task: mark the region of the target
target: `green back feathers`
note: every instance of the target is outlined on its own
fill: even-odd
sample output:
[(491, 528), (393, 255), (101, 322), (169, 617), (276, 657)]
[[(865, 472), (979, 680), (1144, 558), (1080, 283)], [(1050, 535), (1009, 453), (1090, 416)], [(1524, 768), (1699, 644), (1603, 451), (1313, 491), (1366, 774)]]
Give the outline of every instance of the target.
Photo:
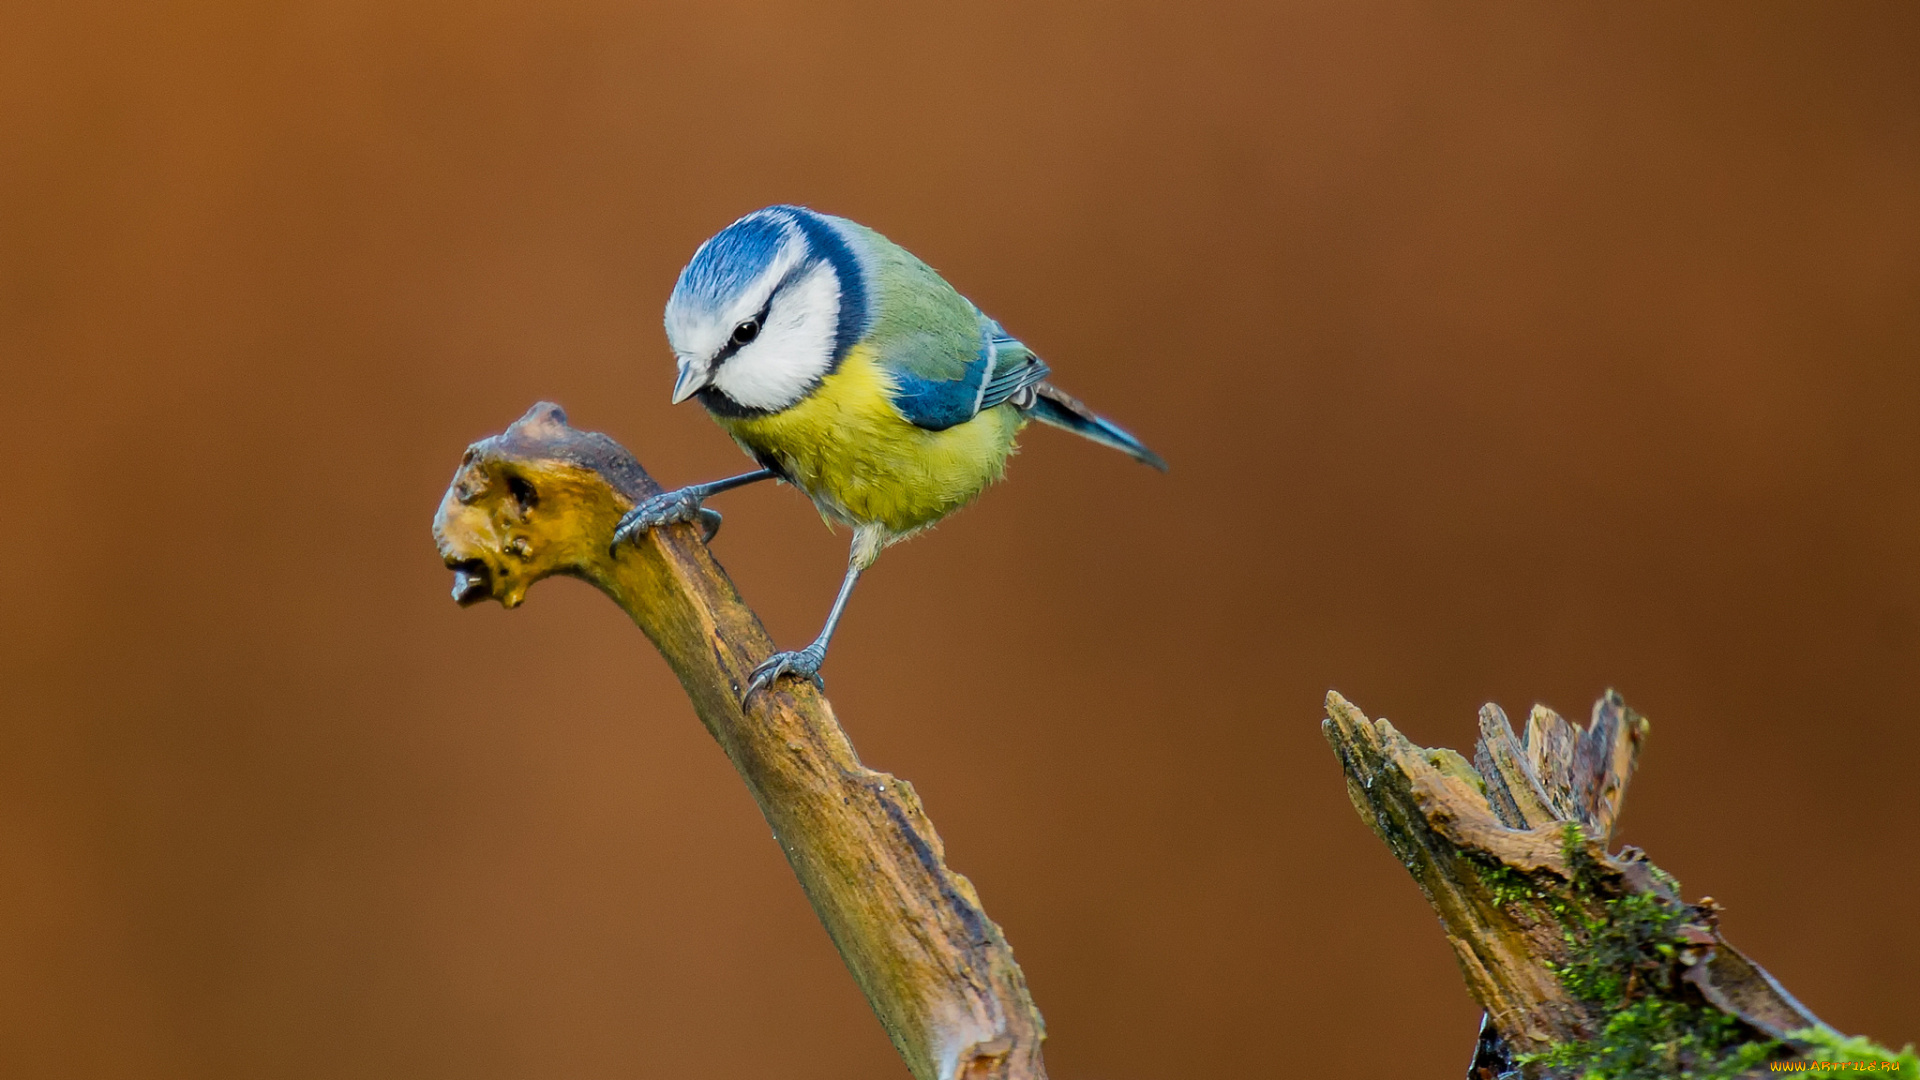
[(923, 261), (875, 231), (854, 223), (847, 224), (859, 238), (870, 290), (870, 323), (863, 342), (877, 350), (886, 364), (927, 380), (963, 379), (980, 348), (982, 316), (972, 304)]

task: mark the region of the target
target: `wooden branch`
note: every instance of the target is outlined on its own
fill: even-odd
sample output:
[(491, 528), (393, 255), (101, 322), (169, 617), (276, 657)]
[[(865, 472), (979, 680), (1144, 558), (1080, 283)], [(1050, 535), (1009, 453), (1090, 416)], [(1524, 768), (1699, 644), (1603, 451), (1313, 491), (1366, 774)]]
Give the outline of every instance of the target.
[(1771, 1060), (1898, 1062), (1898, 1076), (1920, 1077), (1920, 1059), (1842, 1036), (1819, 1020), (1719, 934), (1715, 901), (1684, 902), (1677, 882), (1631, 846), (1612, 856), (1607, 846), (1649, 725), (1609, 690), (1583, 731), (1546, 708), (1535, 706), (1524, 738), (1516, 739), (1505, 715), (1494, 704), (1483, 707), (1474, 763), (1451, 750), (1418, 748), (1383, 720), (1371, 721), (1336, 692), (1328, 694), (1323, 730), (1341, 760), (1353, 805), (1415, 879), (1439, 916), (1470, 992), (1486, 1011), (1469, 1079), (1694, 1077), (1714, 1080), (1767, 1075)]
[(770, 639), (691, 525), (672, 526), (610, 556), (606, 547), (615, 525), (628, 508), (660, 489), (631, 455), (605, 435), (574, 430), (559, 407), (541, 402), (503, 434), (470, 446), (434, 521), (435, 536), (462, 605), (490, 598), (517, 608), (531, 584), (554, 573), (582, 577), (620, 605), (667, 659), (704, 723), (756, 799), (812, 905), (909, 1069), (920, 1080), (1038, 1080), (1045, 1075), (1041, 1052), (1045, 1028), (1001, 930), (985, 913), (970, 882), (944, 863), (942, 845), (910, 784), (863, 766), (825, 699), (807, 682), (783, 678), (744, 715), (739, 698), (750, 672), (774, 650)]

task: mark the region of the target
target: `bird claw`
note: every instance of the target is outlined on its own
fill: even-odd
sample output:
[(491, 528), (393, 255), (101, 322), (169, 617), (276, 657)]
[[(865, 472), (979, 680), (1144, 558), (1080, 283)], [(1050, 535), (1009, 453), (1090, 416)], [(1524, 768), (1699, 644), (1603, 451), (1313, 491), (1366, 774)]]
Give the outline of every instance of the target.
[(794, 675), (811, 680), (817, 688), (824, 690), (824, 681), (819, 672), (825, 657), (825, 650), (813, 644), (799, 651), (777, 652), (755, 668), (742, 699), (743, 703), (750, 699), (755, 693), (768, 688), (783, 674)]
[(716, 512), (702, 507), (703, 494), (692, 489), (683, 488), (650, 496), (622, 517), (613, 534), (609, 547), (610, 555), (623, 543), (634, 541), (650, 530), (668, 525), (698, 520), (703, 523), (703, 540), (709, 540), (718, 532), (721, 516)]

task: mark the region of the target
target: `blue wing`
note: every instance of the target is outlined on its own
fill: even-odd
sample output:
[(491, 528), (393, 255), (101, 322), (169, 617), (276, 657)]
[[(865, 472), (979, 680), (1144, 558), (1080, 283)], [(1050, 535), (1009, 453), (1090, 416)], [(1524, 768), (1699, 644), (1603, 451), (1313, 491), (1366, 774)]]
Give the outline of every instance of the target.
[(996, 323), (982, 315), (978, 351), (955, 378), (931, 378), (915, 373), (913, 363), (888, 365), (895, 388), (891, 400), (903, 416), (918, 427), (939, 432), (969, 420), (983, 410), (1004, 403), (1044, 380), (1050, 372), (1047, 365), (1016, 339), (1008, 336)]

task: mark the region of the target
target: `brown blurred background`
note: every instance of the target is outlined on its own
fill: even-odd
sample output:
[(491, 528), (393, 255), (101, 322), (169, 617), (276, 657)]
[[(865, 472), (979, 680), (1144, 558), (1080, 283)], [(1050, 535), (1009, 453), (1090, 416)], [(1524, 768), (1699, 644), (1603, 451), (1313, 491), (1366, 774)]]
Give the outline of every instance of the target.
[[(745, 461), (693, 405), (673, 410), (659, 309), (695, 244), (747, 209), (787, 200), (858, 218), (917, 251), (1051, 360), (1063, 384), (1139, 432), (1175, 463), (1166, 478), (1054, 431), (1030, 431), (1009, 482), (930, 536), (889, 553), (859, 591), (827, 672), (836, 703), (868, 762), (910, 778), (1027, 968), (1061, 1080), (1294, 1075), (1349, 1060), (1355, 1075), (1457, 1077), (1478, 1018), (1416, 887), (1352, 812), (1316, 723), (1329, 686), (1427, 744), (1469, 745), (1478, 704), (1546, 702), (1578, 718), (1612, 684), (1656, 723), (1623, 836), (1728, 909), (1728, 932), (1829, 1022), (1897, 1043), (1920, 1038), (1920, 799), (1920, 16), (1912, 5), (1160, 4), (38, 1), (0, 9), (0, 348), (11, 582), (0, 605), (0, 1074), (10, 1077), (904, 1077), (752, 806), (657, 657), (611, 604), (574, 581), (541, 585), (520, 612), (454, 607), (427, 526), (462, 449), (545, 397), (626, 443), (668, 484), (722, 476)], [(839, 580), (845, 550), (792, 491), (731, 493), (717, 551), (782, 643), (812, 636)]]

